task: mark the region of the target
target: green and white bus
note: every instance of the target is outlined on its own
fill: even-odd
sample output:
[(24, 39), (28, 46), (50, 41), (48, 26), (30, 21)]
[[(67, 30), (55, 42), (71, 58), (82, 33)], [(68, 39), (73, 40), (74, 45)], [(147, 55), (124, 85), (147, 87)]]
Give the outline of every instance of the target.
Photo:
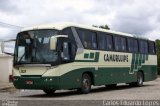
[(143, 82), (155, 80), (157, 77), (157, 58), (156, 53), (155, 42), (151, 40), (144, 38), (140, 38), (129, 34), (108, 30), (76, 24), (70, 23), (61, 23), (57, 24), (43, 25), (25, 28), (20, 32), (18, 34), (16, 40), (14, 56), (13, 75), (13, 80), (14, 86), (18, 89), (33, 89), (42, 90), (48, 94), (53, 94), (55, 90), (66, 89), (77, 89), (83, 93), (89, 93), (92, 85), (97, 86), (102, 85), (111, 86), (111, 87), (115, 86), (119, 83), (125, 83), (131, 85), (138, 86), (142, 86)]

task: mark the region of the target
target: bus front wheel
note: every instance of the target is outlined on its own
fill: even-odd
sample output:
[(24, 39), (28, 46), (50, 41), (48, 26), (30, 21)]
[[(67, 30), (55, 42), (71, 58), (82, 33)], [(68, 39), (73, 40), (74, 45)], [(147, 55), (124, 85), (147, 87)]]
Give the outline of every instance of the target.
[(45, 90), (47, 89), (43, 90), (47, 95), (53, 95), (55, 92), (55, 90)]
[(85, 73), (85, 74), (82, 75), (81, 86), (81, 88), (79, 90), (81, 93), (86, 94), (90, 92), (91, 90), (91, 79), (90, 75), (89, 75)]

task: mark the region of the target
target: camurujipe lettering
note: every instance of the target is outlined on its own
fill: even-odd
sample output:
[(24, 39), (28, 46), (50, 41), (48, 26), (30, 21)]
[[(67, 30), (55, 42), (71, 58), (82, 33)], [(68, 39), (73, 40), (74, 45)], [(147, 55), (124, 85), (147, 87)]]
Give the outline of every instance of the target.
[(128, 62), (128, 55), (124, 55), (112, 54), (105, 54), (104, 57), (104, 61), (109, 62)]

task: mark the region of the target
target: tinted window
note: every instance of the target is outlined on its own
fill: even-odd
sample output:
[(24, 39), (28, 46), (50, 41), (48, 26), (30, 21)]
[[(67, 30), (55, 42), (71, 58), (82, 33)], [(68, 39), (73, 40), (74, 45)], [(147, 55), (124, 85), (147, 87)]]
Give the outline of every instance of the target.
[(92, 40), (91, 35), (93, 34), (88, 31), (84, 31), (84, 35), (83, 33), (84, 39), (84, 44), (85, 48), (91, 49), (92, 47)]
[(134, 50), (133, 52), (138, 53), (138, 41), (135, 39), (133, 40), (134, 44), (134, 48), (133, 46)]
[(126, 38), (121, 38), (122, 51), (126, 51)]
[(99, 49), (104, 50), (106, 50), (107, 47), (105, 39), (105, 34), (100, 33), (98, 36), (98, 41)]
[(144, 51), (145, 49), (144, 53), (148, 53), (148, 42), (146, 41), (144, 41)]
[(129, 38), (127, 39), (128, 47), (128, 51), (131, 52), (137, 53), (138, 51), (138, 43), (136, 39)]
[(126, 51), (126, 39), (122, 37), (117, 36), (114, 38), (115, 46), (115, 50), (118, 51)]
[(140, 53), (148, 53), (148, 45), (147, 41), (140, 40), (139, 43)]
[(84, 45), (85, 35), (85, 31), (78, 29), (77, 31), (80, 39), (83, 45)]
[(97, 38), (96, 33), (91, 32), (93, 33), (91, 33), (92, 43), (92, 47), (93, 49), (97, 49)]
[(119, 37), (115, 37), (114, 41), (115, 43), (115, 49), (116, 51), (120, 51), (121, 49), (121, 38)]
[(130, 38), (127, 39), (128, 47), (128, 51), (130, 52), (134, 52), (134, 40)]
[(139, 43), (140, 53), (144, 53), (144, 48), (143, 41), (140, 41)]
[(112, 50), (113, 49), (113, 45), (111, 44), (113, 44), (112, 40), (112, 36), (111, 35), (103, 34), (105, 33), (100, 33), (99, 36), (99, 41), (98, 39), (99, 45), (99, 49), (104, 50)]
[(77, 31), (81, 41), (85, 48), (90, 49), (97, 49), (97, 36), (95, 32), (81, 29), (78, 29)]
[(71, 28), (67, 28), (63, 30), (62, 31), (63, 36), (64, 35), (68, 35), (68, 38), (74, 41), (74, 38)]
[(149, 42), (149, 53), (151, 54), (155, 54), (155, 44), (153, 42)]

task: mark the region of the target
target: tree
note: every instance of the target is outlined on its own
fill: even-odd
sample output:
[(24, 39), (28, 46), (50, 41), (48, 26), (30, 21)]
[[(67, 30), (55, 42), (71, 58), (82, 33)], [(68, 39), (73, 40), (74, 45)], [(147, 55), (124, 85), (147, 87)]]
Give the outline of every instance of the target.
[(158, 67), (158, 72), (160, 75), (160, 40), (158, 38), (156, 41), (157, 54)]
[(108, 25), (107, 24), (105, 25), (96, 26), (98, 25), (91, 25), (94, 27), (105, 29), (109, 30), (110, 29)]

